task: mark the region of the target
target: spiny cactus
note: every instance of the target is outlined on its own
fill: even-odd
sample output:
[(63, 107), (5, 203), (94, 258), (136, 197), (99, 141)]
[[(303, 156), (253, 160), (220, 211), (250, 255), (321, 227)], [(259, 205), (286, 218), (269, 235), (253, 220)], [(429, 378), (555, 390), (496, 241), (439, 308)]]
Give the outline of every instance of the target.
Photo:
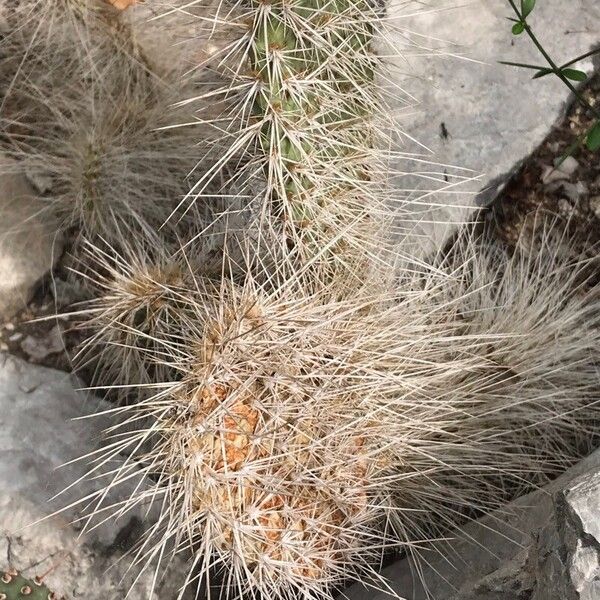
[[(215, 90), (214, 85), (196, 99), (207, 105), (216, 101), (223, 104), (223, 114), (213, 121), (217, 139), (210, 142), (219, 152), (218, 161), (195, 183), (190, 198), (210, 196), (206, 188), (222, 175), (222, 167), (234, 160), (240, 165), (234, 176), (226, 178), (226, 186), (235, 183), (254, 208), (257, 219), (275, 229), (289, 257), (303, 265), (318, 262), (335, 267), (348, 268), (381, 255), (390, 231), (389, 192), (384, 185), (391, 174), (390, 158), (400, 155), (389, 149), (393, 130), (387, 104), (389, 92), (375, 74), (376, 67), (383, 78), (385, 68), (375, 50), (375, 38), (381, 40), (386, 21), (377, 3), (361, 0), (232, 1), (213, 7), (209, 1), (164, 1), (171, 12), (179, 10), (203, 20), (212, 19), (217, 44), (222, 28), (229, 25), (230, 38), (211, 59), (211, 65), (225, 82)], [(394, 89), (396, 103), (402, 94)]]
[(123, 398), (144, 390), (145, 386), (168, 379), (169, 374), (156, 358), (162, 346), (169, 337), (179, 335), (183, 324), (182, 316), (186, 311), (188, 294), (195, 288), (193, 272), (186, 255), (170, 256), (164, 247), (158, 246), (143, 252), (138, 239), (135, 253), (129, 246), (129, 252), (120, 255), (106, 245), (104, 249), (87, 243), (84, 267), (87, 280), (94, 274), (93, 284), (95, 296), (84, 309), (79, 311), (82, 327), (91, 332), (73, 357), (78, 368), (93, 367), (93, 383), (98, 386), (111, 385), (116, 393), (112, 395)]
[[(220, 223), (220, 215), (207, 215), (207, 226), (197, 218), (197, 234), (190, 233), (191, 239), (183, 247), (162, 235), (151, 234), (147, 238), (139, 231), (114, 227), (113, 236), (119, 240), (118, 249), (103, 241), (96, 243), (84, 241), (73, 274), (90, 289), (91, 300), (73, 307), (73, 318), (88, 334), (72, 356), (76, 368), (86, 370), (95, 386), (102, 388), (110, 387), (112, 398), (129, 399), (144, 392), (146, 385), (152, 393), (152, 384), (165, 381), (176, 374), (158, 359), (164, 345), (169, 339), (174, 345), (180, 342), (193, 299), (198, 289), (198, 280), (217, 282), (222, 276), (243, 277), (247, 256), (255, 256), (256, 243), (249, 235), (245, 241), (239, 240), (227, 221)], [(271, 264), (268, 256), (258, 257), (260, 264)]]
[(13, 569), (4, 572), (0, 578), (0, 600), (59, 600), (59, 596), (53, 592), (45, 585), (41, 579), (37, 578), (30, 579), (25, 577), (15, 570)]
[[(172, 106), (189, 83), (179, 68), (165, 69), (154, 64), (136, 42), (130, 26), (120, 20), (120, 14), (102, 1), (89, 0), (76, 2), (24, 0), (9, 16), (13, 30), (0, 44), (4, 57), (0, 70), (4, 93), (0, 116), (0, 140), (3, 151), (18, 160), (18, 167), (37, 182), (42, 182), (50, 211), (57, 215), (64, 227), (74, 227), (91, 239), (97, 236), (119, 245), (114, 233), (126, 226), (140, 229), (146, 237), (164, 225), (189, 189), (186, 179), (197, 163), (190, 129), (172, 127), (190, 117)], [(188, 220), (195, 219), (199, 213), (188, 208)]]
[[(384, 550), (396, 546), (417, 554), (423, 541), (438, 538), (475, 510), (492, 510), (522, 487), (524, 481), (542, 481), (582, 452), (586, 428), (597, 417), (598, 387), (593, 349), (600, 340), (597, 297), (583, 290), (587, 266), (567, 263), (548, 247), (535, 258), (490, 251), (472, 241), (461, 241), (456, 250), (456, 262), (443, 261), (427, 276), (406, 271), (397, 275), (398, 292), (388, 293), (391, 283), (374, 274), (349, 299), (336, 297), (337, 286), (324, 287), (312, 278), (255, 279), (255, 265), (246, 265), (246, 278), (226, 277), (219, 280), (198, 276), (182, 301), (171, 302), (173, 329), (156, 328), (145, 361), (162, 366), (169, 379), (154, 382), (136, 404), (118, 410), (123, 419), (101, 461), (126, 453), (126, 466), (112, 474), (107, 486), (116, 486), (143, 472), (149, 483), (117, 510), (151, 501), (163, 511), (136, 555), (140, 563), (165, 558), (172, 551), (192, 550), (189, 584), (225, 568), (225, 595), (235, 597), (246, 592), (271, 598), (328, 597), (348, 578), (365, 578), (380, 587), (374, 566)], [(133, 325), (128, 330), (132, 348), (149, 336)], [(95, 508), (102, 519), (115, 508), (102, 506), (100, 493)]]
[(547, 472), (558, 472), (578, 456), (592, 450), (598, 440), (594, 432), (600, 413), (599, 377), (597, 351), (600, 303), (596, 278), (598, 260), (579, 258), (560, 234), (560, 225), (541, 225), (537, 247), (527, 244), (512, 253), (489, 239), (472, 240), (467, 236), (459, 240), (455, 249), (459, 267), (446, 289), (448, 304), (454, 314), (455, 335), (449, 339), (447, 351), (461, 368), (451, 371), (434, 394), (450, 403), (466, 404), (481, 415), (470, 424), (473, 432), (486, 429), (510, 440), (510, 452), (520, 455), (522, 462), (543, 460)]
[[(446, 442), (436, 442), (442, 427), (434, 421), (446, 411), (424, 398), (408, 398), (408, 392), (416, 385), (423, 366), (409, 358), (413, 339), (407, 334), (402, 362), (398, 344), (392, 344), (399, 316), (417, 339), (425, 318), (407, 306), (401, 313), (392, 302), (387, 312), (372, 311), (374, 299), (366, 295), (356, 303), (335, 300), (326, 289), (307, 290), (306, 282), (286, 282), (274, 289), (261, 285), (248, 275), (245, 281), (197, 279), (177, 341), (165, 338), (156, 360), (168, 361), (179, 376), (159, 384), (154, 395), (128, 408), (136, 432), (126, 436), (117, 433), (107, 455), (139, 449), (108, 485), (117, 485), (142, 469), (156, 483), (129, 500), (133, 504), (154, 497), (165, 510), (137, 557), (143, 560), (162, 556), (173, 543), (179, 550), (195, 546), (194, 565), (207, 577), (220, 565), (227, 567), (228, 595), (247, 591), (275, 598), (290, 598), (300, 592), (312, 598), (328, 594), (348, 576), (375, 575), (368, 564), (382, 550), (381, 529), (389, 518), (392, 491), (402, 488), (402, 480), (423, 477), (411, 467), (425, 437), (441, 451)], [(445, 466), (421, 457), (420, 463), (429, 462), (420, 493), (432, 493), (436, 478), (451, 479), (452, 448), (447, 448)], [(411, 423), (418, 405), (420, 424), (429, 423), (429, 433), (417, 431)], [(400, 430), (406, 442), (400, 446), (396, 439)]]

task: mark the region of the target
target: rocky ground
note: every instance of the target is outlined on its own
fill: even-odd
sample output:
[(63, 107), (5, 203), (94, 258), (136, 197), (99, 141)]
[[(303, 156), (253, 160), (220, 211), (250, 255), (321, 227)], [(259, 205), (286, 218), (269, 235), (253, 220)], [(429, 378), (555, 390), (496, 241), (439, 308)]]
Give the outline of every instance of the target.
[[(439, 172), (447, 172), (448, 184), (454, 184), (456, 175), (471, 179), (450, 188), (450, 192), (428, 206), (416, 203), (412, 211), (422, 221), (415, 227), (425, 235), (419, 241), (424, 252), (435, 250), (456, 227), (468, 220), (474, 205), (484, 206), (494, 199), (514, 169), (541, 145), (551, 127), (561, 118), (568, 93), (563, 83), (550, 76), (533, 82), (529, 70), (500, 65), (500, 60), (534, 64), (543, 62), (538, 51), (526, 35), (516, 37), (511, 34), (511, 9), (507, 0), (416, 0), (411, 3), (397, 0), (398, 5), (410, 4), (404, 12), (410, 13), (413, 8), (427, 6), (428, 11), (398, 21), (400, 38), (412, 31), (420, 47), (417, 56), (404, 58), (397, 65), (403, 89), (410, 91), (420, 103), (415, 108), (400, 110), (401, 123), (409, 137), (417, 139), (431, 152), (431, 159), (440, 163)], [(529, 21), (547, 51), (560, 64), (583, 54), (599, 43), (600, 4), (595, 0), (546, 0), (538, 4)], [(588, 58), (577, 66), (590, 74), (594, 69), (594, 59)], [(423, 146), (415, 145), (410, 150), (423, 153)], [(468, 169), (457, 173), (452, 165)]]
[[(77, 391), (82, 384), (73, 377), (59, 371), (36, 366), (4, 353), (0, 353), (0, 506), (0, 568), (15, 567), (30, 577), (47, 573), (45, 580), (52, 589), (71, 600), (123, 600), (126, 596), (134, 600), (174, 600), (185, 576), (184, 560), (175, 560), (174, 569), (169, 579), (161, 579), (154, 587), (153, 570), (149, 569), (136, 581), (137, 574), (123, 558), (137, 540), (149, 516), (142, 509), (99, 519), (83, 535), (80, 500), (102, 488), (111, 470), (121, 465), (117, 459), (97, 472), (98, 478), (79, 480), (88, 471), (87, 461), (76, 460), (95, 451), (99, 446), (102, 432), (110, 423), (110, 418), (96, 416), (110, 406), (98, 399)], [(116, 506), (128, 491), (109, 491), (110, 502)], [(132, 479), (130, 491), (145, 482)]]
[[(509, 180), (504, 188), (491, 205), (488, 217), (495, 225), (496, 235), (503, 241), (511, 245), (515, 244), (520, 233), (524, 230), (529, 236), (540, 222), (535, 215), (542, 212), (557, 218), (558, 225), (566, 227), (569, 239), (574, 241), (581, 254), (588, 254), (594, 251), (600, 240), (600, 155), (582, 146), (565, 158), (565, 153), (579, 137), (589, 129), (593, 122), (578, 102), (573, 101), (565, 117), (556, 123), (546, 138)], [(600, 106), (600, 74), (596, 74), (582, 92), (591, 105)]]

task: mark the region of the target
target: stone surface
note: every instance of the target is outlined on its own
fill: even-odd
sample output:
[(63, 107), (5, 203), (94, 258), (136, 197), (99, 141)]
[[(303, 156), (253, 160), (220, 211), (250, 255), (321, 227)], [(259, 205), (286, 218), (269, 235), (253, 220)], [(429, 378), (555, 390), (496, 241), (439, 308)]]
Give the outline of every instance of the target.
[(21, 342), (21, 347), (24, 352), (35, 361), (41, 361), (49, 355), (59, 353), (64, 351), (65, 347), (60, 327), (57, 325), (48, 331), (46, 335), (42, 337), (36, 337), (29, 335), (24, 338)]
[[(448, 542), (422, 554), (421, 577), (414, 561), (406, 558), (385, 569), (383, 574), (390, 580), (393, 590), (405, 600), (483, 600), (600, 600), (600, 450), (545, 488), (522, 497), (498, 512), (467, 525)], [(345, 591), (349, 600), (383, 600), (389, 597), (383, 593), (375, 594), (359, 584)]]
[[(70, 525), (80, 514), (80, 504), (58, 513), (97, 489), (98, 481), (79, 481), (87, 470), (86, 461), (65, 464), (97, 449), (103, 428), (109, 424), (108, 417), (83, 418), (95, 412), (107, 409), (109, 405), (98, 399), (75, 391), (78, 381), (64, 373), (31, 365), (5, 354), (0, 354), (0, 569), (14, 567), (32, 576), (50, 571), (46, 579), (49, 586), (70, 599), (83, 598), (87, 600), (123, 600), (133, 584), (137, 571), (121, 553), (135, 542), (149, 517), (140, 511), (134, 511), (108, 520), (95, 529), (82, 534), (80, 525)], [(176, 562), (172, 578), (160, 582), (156, 590), (152, 590), (152, 571), (145, 572), (135, 584), (128, 597), (132, 600), (175, 600), (182, 578), (183, 564)], [(113, 491), (108, 498), (109, 502), (118, 502), (123, 496)]]
[[(436, 189), (446, 185), (441, 175), (446, 174), (451, 184), (480, 175), (479, 179), (450, 188), (447, 193), (432, 194), (409, 206), (416, 216), (403, 224), (420, 237), (419, 246), (423, 252), (435, 251), (459, 223), (469, 219), (474, 207), (492, 199), (507, 176), (543, 140), (563, 111), (570, 92), (553, 76), (532, 82), (531, 71), (497, 64), (499, 60), (539, 64), (543, 61), (526, 35), (513, 37), (506, 17), (514, 16), (506, 0), (475, 0), (468, 2), (429, 0), (410, 3), (400, 0), (393, 0), (389, 13), (398, 31), (398, 39), (408, 35), (419, 45), (416, 55), (397, 62), (397, 83), (415, 97), (417, 106), (398, 119), (407, 134), (428, 148), (430, 160), (440, 163), (436, 181), (410, 181), (403, 177), (398, 185), (404, 188)], [(600, 42), (600, 3), (596, 0), (547, 0), (538, 3), (529, 21), (551, 55), (562, 62), (581, 55)], [(407, 140), (406, 148), (428, 154), (425, 150)], [(397, 169), (410, 171), (416, 167), (409, 162), (402, 162)], [(594, 67), (589, 59), (580, 65), (588, 72)], [(457, 172), (448, 165), (466, 168), (473, 171)], [(420, 9), (427, 11), (412, 17), (402, 18)]]
[(56, 263), (62, 252), (62, 239), (52, 218), (48, 211), (48, 204), (39, 200), (24, 174), (20, 173), (16, 163), (0, 157), (0, 318), (8, 319), (25, 306), (31, 298), (37, 283)]

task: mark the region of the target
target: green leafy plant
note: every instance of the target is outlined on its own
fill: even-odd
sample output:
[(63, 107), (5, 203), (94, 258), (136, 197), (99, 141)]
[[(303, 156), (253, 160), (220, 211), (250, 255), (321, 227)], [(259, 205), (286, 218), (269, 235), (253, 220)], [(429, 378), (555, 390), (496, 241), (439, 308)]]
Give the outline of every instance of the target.
[(590, 57), (600, 53), (600, 48), (594, 49), (563, 64), (558, 64), (549, 54), (533, 30), (528, 20), (536, 6), (536, 0), (521, 0), (520, 9), (514, 0), (508, 0), (517, 17), (509, 19), (513, 22), (512, 31), (513, 35), (517, 36), (526, 33), (547, 62), (547, 66), (543, 65), (530, 64), (508, 61), (500, 61), (501, 64), (534, 70), (533, 79), (538, 79), (554, 74), (568, 87), (578, 101), (595, 119), (594, 123), (565, 154), (571, 154), (575, 149), (583, 144), (591, 151), (596, 151), (600, 149), (600, 111), (589, 103), (575, 86), (573, 82), (578, 83), (587, 81), (588, 75), (583, 71), (574, 67), (578, 63)]

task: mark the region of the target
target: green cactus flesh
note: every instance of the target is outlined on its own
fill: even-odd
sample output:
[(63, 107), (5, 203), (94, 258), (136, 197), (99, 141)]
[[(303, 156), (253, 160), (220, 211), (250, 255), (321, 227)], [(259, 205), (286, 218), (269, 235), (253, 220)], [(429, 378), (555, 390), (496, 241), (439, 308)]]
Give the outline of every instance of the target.
[(260, 135), (261, 150), (269, 160), (269, 179), (272, 183), (271, 197), (282, 214), (298, 228), (320, 229), (325, 221), (331, 227), (331, 218), (323, 220), (323, 214), (342, 220), (354, 218), (353, 209), (365, 204), (364, 189), (369, 178), (369, 149), (372, 145), (370, 122), (374, 98), (363, 90), (373, 88), (376, 59), (372, 51), (373, 29), (365, 15), (375, 11), (367, 0), (252, 0), (255, 11), (251, 27), (250, 76), (256, 79), (258, 91), (253, 108), (255, 118), (263, 123)]
[(26, 578), (14, 570), (5, 571), (0, 580), (0, 600), (59, 600), (59, 596), (53, 592), (37, 578), (31, 579)]

